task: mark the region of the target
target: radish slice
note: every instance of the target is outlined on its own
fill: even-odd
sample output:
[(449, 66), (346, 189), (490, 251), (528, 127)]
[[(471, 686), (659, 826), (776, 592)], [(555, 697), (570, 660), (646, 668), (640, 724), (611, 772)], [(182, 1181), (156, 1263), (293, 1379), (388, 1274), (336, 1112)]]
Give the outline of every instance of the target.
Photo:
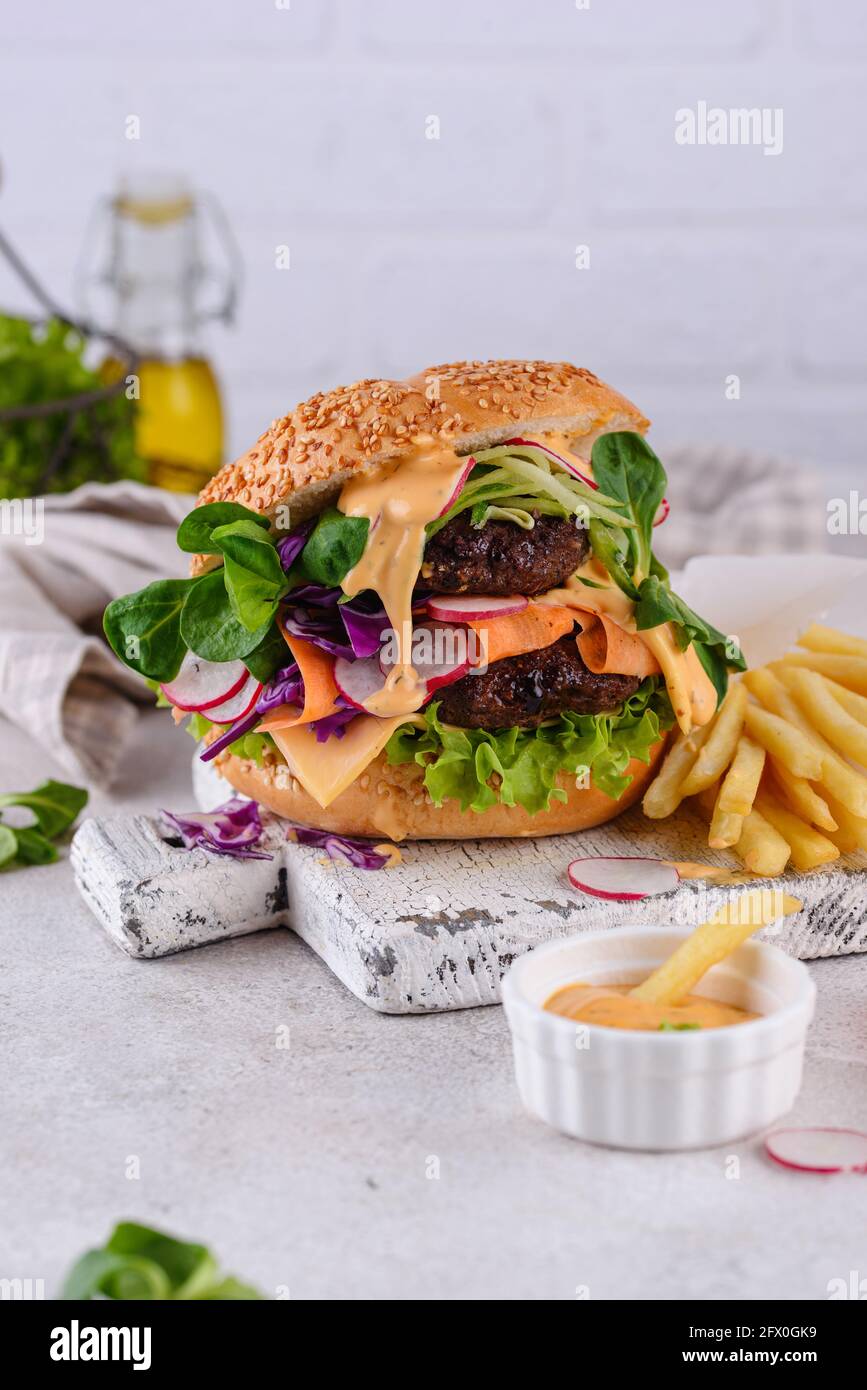
[(443, 516), (454, 504), (460, 495), (475, 465), (475, 460), (471, 455), (467, 460), (466, 465), (457, 482), (450, 497), (438, 515)]
[(535, 448), (543, 452), (555, 461), (566, 470), (594, 490), (598, 490), (598, 484), (589, 476), (581, 471), (571, 462), (567, 460), (545, 445), (539, 442), (517, 438), (504, 441), (505, 445), (514, 445)]
[(838, 1128), (779, 1129), (766, 1137), (765, 1146), (769, 1156), (784, 1167), (817, 1173), (855, 1172), (867, 1174), (867, 1134), (855, 1130)]
[(342, 657), (336, 660), (334, 670), (334, 679), (340, 693), (350, 705), (360, 710), (365, 710), (365, 701), (383, 689), (384, 681), (379, 656), (375, 655), (365, 659), (351, 661)]
[(250, 675), (241, 661), (218, 663), (206, 661), (191, 651), (187, 651), (177, 675), (173, 680), (160, 686), (164, 695), (176, 707), (185, 711), (204, 711), (221, 704), (236, 694), (242, 687)]
[(428, 600), (428, 610), (432, 617), (444, 621), (468, 622), (477, 620), (509, 616), (521, 612), (528, 607), (528, 598), (518, 595), (505, 597), (457, 595), (458, 596), (436, 596)]
[(247, 715), (254, 708), (264, 686), (249, 674), (247, 679), (239, 690), (229, 699), (218, 705), (207, 710), (207, 718), (215, 723), (226, 724), (231, 724)]
[(653, 522), (653, 527), (659, 526), (668, 518), (670, 511), (670, 504), (667, 498), (663, 497), (659, 507), (655, 518)]
[[(436, 621), (417, 625), (413, 630), (412, 661), (414, 669), (427, 686), (428, 698), (440, 687), (452, 683), (466, 674), (472, 664), (467, 627)], [(379, 656), (380, 669), (387, 675), (394, 663), (387, 659), (384, 647)]]
[(568, 877), (575, 888), (590, 895), (615, 901), (636, 901), (674, 891), (680, 882), (680, 874), (672, 865), (660, 859), (640, 857), (613, 857), (600, 856), (576, 859), (568, 867)]

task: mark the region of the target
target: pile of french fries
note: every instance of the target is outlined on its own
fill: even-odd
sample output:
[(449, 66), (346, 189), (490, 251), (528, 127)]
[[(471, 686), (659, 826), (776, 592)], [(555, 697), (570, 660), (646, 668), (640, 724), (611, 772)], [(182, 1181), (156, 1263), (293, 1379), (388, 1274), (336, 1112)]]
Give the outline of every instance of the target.
[(779, 660), (735, 678), (714, 720), (687, 735), (679, 734), (642, 803), (645, 814), (654, 820), (669, 816), (689, 797), (709, 822), (708, 845), (715, 849), (733, 849), (749, 873), (772, 877), (780, 875), (789, 864), (802, 873), (829, 863), (844, 854), (867, 848), (867, 641), (815, 623), (799, 639), (799, 648)]

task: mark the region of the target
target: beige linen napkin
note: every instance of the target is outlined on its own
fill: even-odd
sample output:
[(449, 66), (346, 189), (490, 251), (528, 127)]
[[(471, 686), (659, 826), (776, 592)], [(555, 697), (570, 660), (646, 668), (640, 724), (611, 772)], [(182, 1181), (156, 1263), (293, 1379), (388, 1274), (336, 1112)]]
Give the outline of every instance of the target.
[(183, 575), (186, 564), (175, 543), (176, 527), (195, 499), (129, 482), (86, 485), (69, 494), (18, 502), (0, 500), (0, 713), (45, 746), (72, 777), (99, 786), (111, 785), (137, 716), (136, 705), (152, 698), (144, 683), (113, 656), (101, 636), (102, 611), (112, 598), (143, 587), (156, 579)]

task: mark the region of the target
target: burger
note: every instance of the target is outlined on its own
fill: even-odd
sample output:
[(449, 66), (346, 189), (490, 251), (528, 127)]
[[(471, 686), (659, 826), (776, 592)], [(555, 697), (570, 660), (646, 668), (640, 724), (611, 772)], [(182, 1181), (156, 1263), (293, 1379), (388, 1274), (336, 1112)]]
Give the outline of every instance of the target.
[(632, 804), (652, 778), (671, 730), (707, 724), (724, 695), (729, 671), (743, 667), (737, 645), (679, 599), (653, 549), (654, 530), (667, 516), (666, 471), (643, 437), (649, 423), (635, 406), (588, 371), (559, 361), (474, 361), (437, 366), (404, 381), (369, 380), (315, 395), (273, 425), (244, 456), (215, 474), (178, 530), (178, 546), (190, 556), (190, 578), (162, 580), (108, 606), (104, 631), (118, 657), (148, 680), (233, 789), (297, 825), (342, 836), (405, 839), (548, 835), (599, 825)]

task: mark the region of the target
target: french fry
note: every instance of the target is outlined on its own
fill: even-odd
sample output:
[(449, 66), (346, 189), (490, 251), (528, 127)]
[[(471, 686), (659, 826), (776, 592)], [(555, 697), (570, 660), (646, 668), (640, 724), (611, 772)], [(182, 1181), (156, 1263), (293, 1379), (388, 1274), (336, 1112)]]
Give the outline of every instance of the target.
[(744, 714), (748, 699), (748, 692), (742, 684), (736, 682), (731, 687), (692, 768), (682, 782), (681, 791), (683, 796), (695, 795), (714, 784), (729, 765), (734, 756), (743, 726)]
[(785, 706), (787, 701), (793, 709), (797, 709), (775, 671), (774, 665), (747, 670), (741, 677), (742, 682), (753, 696), (770, 712), (786, 717)]
[[(814, 671), (798, 667), (791, 667), (783, 678), (803, 711), (814, 726), (832, 746), (845, 755), (867, 766), (867, 729), (838, 703), (823, 676)], [(817, 772), (812, 780), (819, 776)]]
[(840, 826), (835, 831), (826, 830), (822, 833), (835, 844), (842, 854), (846, 854), (857, 852), (859, 848), (858, 842), (855, 836)]
[[(850, 847), (842, 852), (851, 852), (856, 848), (867, 851), (867, 818), (857, 817), (843, 804), (829, 794), (828, 801), (832, 813), (839, 823), (838, 835), (848, 842)], [(831, 834), (829, 838), (835, 838)]]
[(791, 847), (791, 858), (795, 868), (803, 873), (839, 858), (840, 850), (832, 841), (783, 806), (764, 789), (760, 789), (755, 802), (756, 809), (783, 837)]
[(781, 795), (803, 819), (825, 831), (833, 831), (839, 828), (831, 813), (827, 802), (805, 779), (794, 777), (783, 764), (771, 759), (770, 764), (772, 776)]
[(803, 905), (799, 900), (775, 890), (752, 890), (737, 896), (732, 896), (714, 917), (700, 926), (645, 980), (629, 992), (634, 997), (661, 1004), (673, 1003), (687, 995), (710, 968), (724, 959), (758, 929), (769, 925), (780, 917), (800, 911)]
[(743, 817), (751, 810), (765, 764), (766, 754), (764, 747), (743, 733), (739, 739), (734, 758), (721, 786), (718, 805), (721, 812)]
[(858, 656), (842, 655), (804, 651), (794, 651), (784, 656), (781, 664), (792, 667), (809, 669), (815, 672), (825, 675), (859, 694), (867, 695), (867, 658)]
[(867, 640), (852, 636), (834, 628), (813, 623), (798, 640), (798, 645), (812, 651), (837, 655), (849, 655), (867, 659)]
[(839, 818), (833, 808), (832, 799), (841, 804), (853, 815), (861, 819), (867, 818), (867, 779), (830, 750), (823, 758), (823, 764), (819, 790), (828, 802), (835, 817), (839, 823)]
[(682, 780), (690, 771), (700, 750), (709, 734), (711, 725), (695, 727), (689, 735), (679, 734), (665, 760), (659, 774), (651, 784), (645, 794), (642, 804), (645, 815), (652, 819), (663, 819), (675, 811), (684, 797), (681, 788)]
[(781, 680), (780, 675), (786, 675), (787, 668), (778, 663), (772, 663), (770, 668), (761, 668), (746, 672), (742, 678), (750, 692), (756, 696), (765, 708), (794, 724), (813, 741), (822, 754), (821, 792), (829, 792), (855, 816), (867, 819), (867, 780), (845, 762), (812, 726)]
[(790, 858), (797, 869), (811, 869), (857, 849), (867, 850), (867, 640), (814, 623), (804, 632), (798, 649), (766, 666), (745, 672), (733, 684), (714, 721), (676, 740), (661, 773), (643, 797), (645, 813), (655, 819), (670, 815), (685, 797), (692, 797), (709, 824), (708, 842), (711, 848), (735, 848), (749, 873), (770, 877), (781, 873)]
[(744, 722), (750, 735), (790, 769), (794, 775), (803, 777), (809, 780), (818, 780), (822, 770), (822, 758), (814, 743), (797, 727), (785, 719), (756, 705), (747, 705), (744, 715)]
[(719, 782), (717, 782), (695, 795), (694, 800), (696, 805), (706, 820), (710, 821), (713, 816), (719, 791)]
[(827, 689), (848, 714), (867, 728), (867, 698), (850, 690), (827, 677), (823, 677)]
[(747, 869), (764, 877), (775, 877), (782, 873), (791, 856), (791, 848), (788, 842), (754, 807), (743, 822), (741, 835), (735, 849)]
[(709, 847), (715, 849), (729, 848), (737, 845), (741, 837), (744, 817), (721, 809), (718, 799), (711, 818), (708, 839)]

